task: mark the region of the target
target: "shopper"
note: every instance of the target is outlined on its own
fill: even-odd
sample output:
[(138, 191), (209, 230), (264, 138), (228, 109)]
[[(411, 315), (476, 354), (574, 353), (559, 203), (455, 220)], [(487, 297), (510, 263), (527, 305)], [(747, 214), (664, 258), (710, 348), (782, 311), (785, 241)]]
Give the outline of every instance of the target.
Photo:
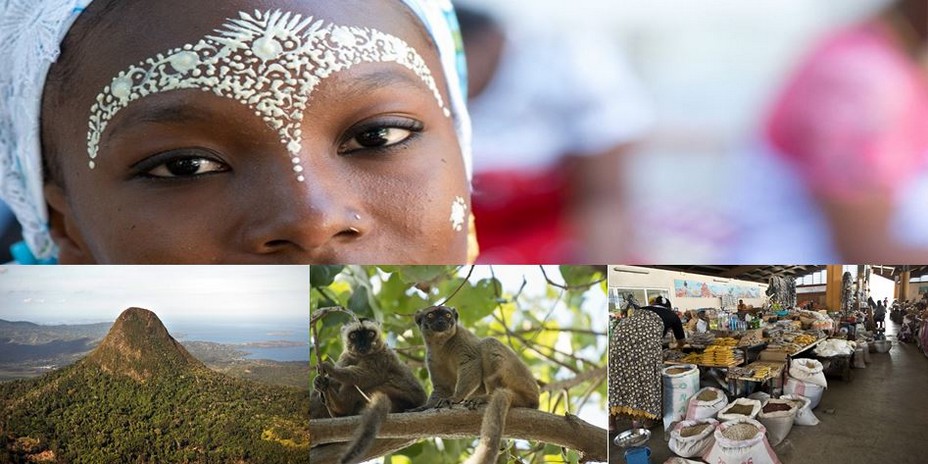
[(662, 415), (662, 379), (661, 375), (662, 361), (662, 335), (665, 331), (662, 319), (655, 311), (646, 309), (624, 308), (624, 316), (614, 313), (610, 328), (609, 349), (609, 373), (608, 394), (610, 410), (610, 422), (614, 428), (616, 422), (620, 417), (643, 422), (647, 427)]
[(447, 0), (366, 1), (363, 9), (353, 2), (309, 1), (296, 2), (239, 0), (227, 2), (79, 0), (0, 0), (0, 192), (23, 226), (29, 261), (58, 259), (62, 263), (459, 263), (474, 259), (468, 187), (470, 133), (465, 104), (463, 57), (453, 12)]
[(678, 315), (672, 308), (670, 301), (666, 297), (658, 296), (652, 302), (652, 304), (643, 308), (655, 313), (662, 319), (663, 328), (662, 337), (666, 336), (668, 331), (672, 331), (678, 347), (682, 347), (685, 337), (685, 333), (681, 319)]
[(886, 309), (882, 301), (879, 301), (873, 314), (875, 325), (877, 329), (885, 329), (885, 323)]

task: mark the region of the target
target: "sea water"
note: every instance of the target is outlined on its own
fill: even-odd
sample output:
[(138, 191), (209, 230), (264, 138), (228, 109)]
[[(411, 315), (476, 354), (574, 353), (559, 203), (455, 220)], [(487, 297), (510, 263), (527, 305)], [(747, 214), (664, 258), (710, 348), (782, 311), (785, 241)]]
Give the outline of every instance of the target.
[[(309, 361), (309, 351), (308, 320), (289, 321), (242, 322), (228, 323), (217, 322), (201, 323), (182, 322), (167, 326), (168, 331), (180, 342), (195, 341), (202, 341), (233, 345), (237, 349), (247, 352), (246, 359), (267, 359), (277, 361)], [(271, 341), (284, 341), (300, 343), (300, 346), (286, 347), (272, 347), (268, 348), (249, 346), (243, 344)]]

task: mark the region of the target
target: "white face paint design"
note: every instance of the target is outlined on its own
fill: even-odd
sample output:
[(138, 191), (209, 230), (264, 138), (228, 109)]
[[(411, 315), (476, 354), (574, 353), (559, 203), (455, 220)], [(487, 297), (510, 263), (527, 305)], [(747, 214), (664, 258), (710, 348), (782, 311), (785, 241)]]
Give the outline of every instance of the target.
[(304, 180), (299, 152), (301, 148), (301, 125), (312, 91), (325, 77), (359, 63), (387, 62), (401, 65), (415, 73), (430, 89), (446, 117), (450, 116), (430, 70), (416, 50), (399, 38), (374, 29), (333, 25), (314, 18), (278, 11), (255, 11), (254, 16), (240, 11), (240, 19), (230, 19), (218, 30), (194, 44), (187, 44), (157, 55), (119, 73), (97, 97), (90, 111), (89, 130), (87, 138), (90, 169), (94, 169), (102, 134), (116, 113), (134, 101), (152, 94), (183, 89), (198, 89), (237, 101), (249, 107), (278, 134), (289, 154), (298, 180)]
[(464, 198), (460, 196), (456, 196), (452, 203), (451, 208), (450, 220), (453, 230), (458, 231), (462, 231), (467, 215), (467, 205)]

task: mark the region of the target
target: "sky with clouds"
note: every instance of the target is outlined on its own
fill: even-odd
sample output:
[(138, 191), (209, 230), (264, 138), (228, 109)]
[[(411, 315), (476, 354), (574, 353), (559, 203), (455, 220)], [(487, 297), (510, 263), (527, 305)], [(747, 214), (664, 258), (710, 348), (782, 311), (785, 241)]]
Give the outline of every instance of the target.
[(111, 322), (126, 308), (135, 306), (153, 310), (163, 321), (200, 322), (206, 321), (236, 323), (258, 320), (308, 320), (309, 296), (308, 266), (277, 266), (0, 266), (0, 319), (29, 321), (39, 323), (72, 323)]

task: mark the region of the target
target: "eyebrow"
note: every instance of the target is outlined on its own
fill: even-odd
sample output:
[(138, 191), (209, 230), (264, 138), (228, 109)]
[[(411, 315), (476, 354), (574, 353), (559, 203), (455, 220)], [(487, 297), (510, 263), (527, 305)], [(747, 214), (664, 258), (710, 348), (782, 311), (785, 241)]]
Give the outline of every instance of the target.
[(384, 87), (397, 86), (401, 86), (410, 88), (424, 92), (431, 96), (432, 92), (418, 77), (414, 77), (411, 73), (392, 68), (390, 69), (384, 69), (365, 73), (344, 83), (342, 91), (356, 97), (365, 95)]
[[(182, 103), (163, 103), (152, 104), (143, 109), (139, 109), (135, 111), (126, 111), (122, 117), (110, 124), (107, 128), (105, 138), (110, 139), (117, 137), (119, 132), (139, 124), (179, 124), (210, 121), (216, 117), (214, 113), (198, 106)], [(431, 96), (432, 92), (423, 83), (420, 79), (409, 74), (391, 69), (370, 72), (363, 74), (341, 84), (341, 91), (352, 97), (361, 97), (382, 88), (401, 86), (417, 90)]]
[(208, 121), (214, 116), (211, 112), (197, 106), (183, 103), (179, 104), (171, 102), (172, 103), (154, 103), (145, 108), (134, 111), (126, 111), (125, 115), (110, 124), (106, 131), (106, 138), (110, 139), (117, 136), (119, 132), (139, 124), (177, 124)]

